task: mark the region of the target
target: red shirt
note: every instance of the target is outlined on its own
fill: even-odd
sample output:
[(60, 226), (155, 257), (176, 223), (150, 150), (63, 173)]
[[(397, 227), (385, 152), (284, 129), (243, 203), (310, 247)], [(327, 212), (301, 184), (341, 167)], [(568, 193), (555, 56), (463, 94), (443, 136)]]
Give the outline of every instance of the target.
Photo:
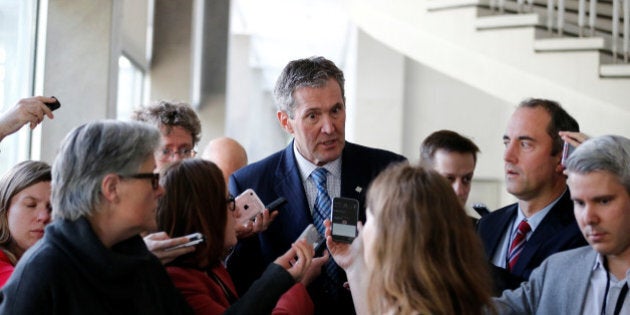
[[(204, 272), (194, 269), (175, 267), (170, 266), (167, 270), (173, 282), (193, 309), (197, 315), (207, 315), (222, 314), (230, 307), (230, 303), (221, 287)], [(273, 315), (284, 314), (313, 314), (314, 306), (306, 289), (301, 283), (297, 283), (283, 295), (280, 298), (272, 312)], [(230, 275), (223, 266), (219, 266), (212, 269), (212, 272), (227, 286), (230, 291), (236, 295), (236, 291)]]
[(12, 274), (14, 270), (14, 266), (4, 252), (4, 251), (0, 250), (0, 290), (8, 280)]

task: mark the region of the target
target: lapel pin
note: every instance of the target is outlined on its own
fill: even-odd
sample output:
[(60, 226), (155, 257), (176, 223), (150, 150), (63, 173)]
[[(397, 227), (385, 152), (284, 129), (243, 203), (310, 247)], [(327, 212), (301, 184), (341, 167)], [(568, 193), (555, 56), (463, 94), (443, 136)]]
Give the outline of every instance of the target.
[(361, 193), (363, 189), (362, 187), (358, 186), (355, 188), (355, 190), (357, 193)]

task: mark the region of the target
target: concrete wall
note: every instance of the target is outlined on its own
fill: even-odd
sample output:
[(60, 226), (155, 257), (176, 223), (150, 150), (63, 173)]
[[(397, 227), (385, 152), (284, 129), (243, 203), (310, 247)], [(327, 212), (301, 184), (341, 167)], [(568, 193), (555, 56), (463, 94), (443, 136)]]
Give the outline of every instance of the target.
[(43, 95), (56, 95), (62, 104), (61, 108), (55, 112), (55, 121), (43, 125), (41, 136), (41, 160), (51, 163), (55, 156), (60, 142), (72, 128), (92, 120), (112, 117), (116, 99), (115, 90), (117, 79), (117, 60), (120, 47), (120, 39), (115, 30), (120, 20), (120, 1), (69, 0), (49, 1), (48, 10), (46, 44), (45, 42), (46, 56), (44, 66)]

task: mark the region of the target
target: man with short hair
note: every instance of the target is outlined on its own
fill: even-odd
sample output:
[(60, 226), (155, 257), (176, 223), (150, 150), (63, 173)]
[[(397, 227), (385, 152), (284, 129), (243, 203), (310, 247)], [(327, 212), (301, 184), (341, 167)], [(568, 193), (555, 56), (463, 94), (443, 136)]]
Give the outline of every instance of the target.
[(505, 146), (504, 159), (507, 191), (518, 199), (517, 203), (504, 207), (481, 218), (478, 224), (478, 231), (492, 265), (496, 294), (500, 294), (504, 289), (512, 289), (528, 279), (531, 272), (541, 264), (543, 260), (554, 253), (586, 245), (573, 215), (573, 208), (561, 161), (563, 143), (559, 135), (559, 131), (579, 131), (579, 125), (557, 102), (541, 99), (527, 99), (520, 104), (509, 120), (503, 140)]
[(477, 154), (480, 150), (470, 139), (450, 130), (439, 130), (429, 135), (422, 143), (420, 149), (420, 165), (426, 168), (434, 170), (443, 176), (449, 181), (459, 200), (462, 206), (465, 206), (471, 189), (471, 184), (476, 164)]
[[(345, 197), (357, 199), (360, 203), (359, 220), (365, 221), (365, 194), (370, 182), (382, 170), (393, 162), (405, 160), (402, 156), (387, 151), (369, 148), (347, 142), (345, 138), (346, 107), (343, 72), (332, 62), (322, 57), (293, 60), (285, 67), (276, 83), (274, 94), (278, 108), (277, 117), (282, 128), (294, 137), (292, 142), (284, 149), (258, 162), (250, 164), (231, 175), (229, 188), (232, 194), (237, 195), (248, 188), (253, 188), (265, 204), (279, 197), (285, 197), (289, 202), (279, 209), (279, 214), (267, 230), (254, 237), (240, 241), (228, 262), (228, 268), (240, 294), (246, 291), (252, 282), (259, 277), (265, 266), (287, 250), (309, 224), (323, 228), (323, 219), (330, 216), (330, 203), (333, 197)], [(346, 279), (343, 271), (330, 260), (320, 275), (308, 288), (316, 308), (316, 314), (352, 314), (354, 310), (350, 292), (342, 286)]]
[[(161, 143), (159, 149), (154, 153), (156, 162), (156, 171), (158, 172), (164, 169), (171, 163), (188, 158), (194, 157), (196, 153), (194, 149), (200, 139), (201, 127), (200, 119), (192, 107), (186, 103), (178, 102), (159, 101), (145, 107), (141, 107), (132, 114), (132, 119), (150, 124), (158, 128), (161, 136)], [(182, 255), (186, 254), (195, 250), (195, 246), (183, 247), (171, 251), (165, 249), (188, 242), (188, 238), (178, 235), (173, 235), (171, 239), (164, 231), (145, 235), (144, 240), (150, 251), (160, 259), (163, 265)]]
[(186, 103), (178, 102), (159, 101), (149, 106), (140, 108), (134, 112), (132, 119), (149, 123), (159, 128), (161, 134), (162, 142), (161, 148), (155, 154), (158, 171), (170, 163), (196, 156), (195, 146), (200, 141), (201, 126), (200, 119), (192, 107)]
[(630, 298), (628, 294), (628, 283), (630, 269), (630, 140), (620, 136), (603, 136), (588, 140), (578, 147), (566, 162), (566, 172), (574, 206), (574, 214), (583, 235), (591, 245), (553, 255), (531, 274), (528, 282), (524, 283), (517, 290), (504, 292), (503, 297), (494, 300), (500, 314), (630, 314)]

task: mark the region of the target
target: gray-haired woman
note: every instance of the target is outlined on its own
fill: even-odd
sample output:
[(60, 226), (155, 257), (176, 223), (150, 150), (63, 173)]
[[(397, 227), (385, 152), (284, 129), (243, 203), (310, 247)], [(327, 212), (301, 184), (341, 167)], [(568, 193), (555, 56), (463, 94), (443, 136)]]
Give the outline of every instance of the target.
[(0, 296), (0, 314), (171, 314), (190, 313), (190, 308), (174, 287), (158, 259), (148, 251), (139, 233), (143, 231), (155, 229), (155, 211), (158, 199), (164, 192), (159, 183), (159, 174), (154, 174), (155, 162), (153, 153), (159, 144), (159, 132), (156, 128), (139, 122), (97, 121), (77, 127), (66, 136), (52, 169), (52, 186), (53, 222), (47, 227), (44, 237), (23, 256)]

